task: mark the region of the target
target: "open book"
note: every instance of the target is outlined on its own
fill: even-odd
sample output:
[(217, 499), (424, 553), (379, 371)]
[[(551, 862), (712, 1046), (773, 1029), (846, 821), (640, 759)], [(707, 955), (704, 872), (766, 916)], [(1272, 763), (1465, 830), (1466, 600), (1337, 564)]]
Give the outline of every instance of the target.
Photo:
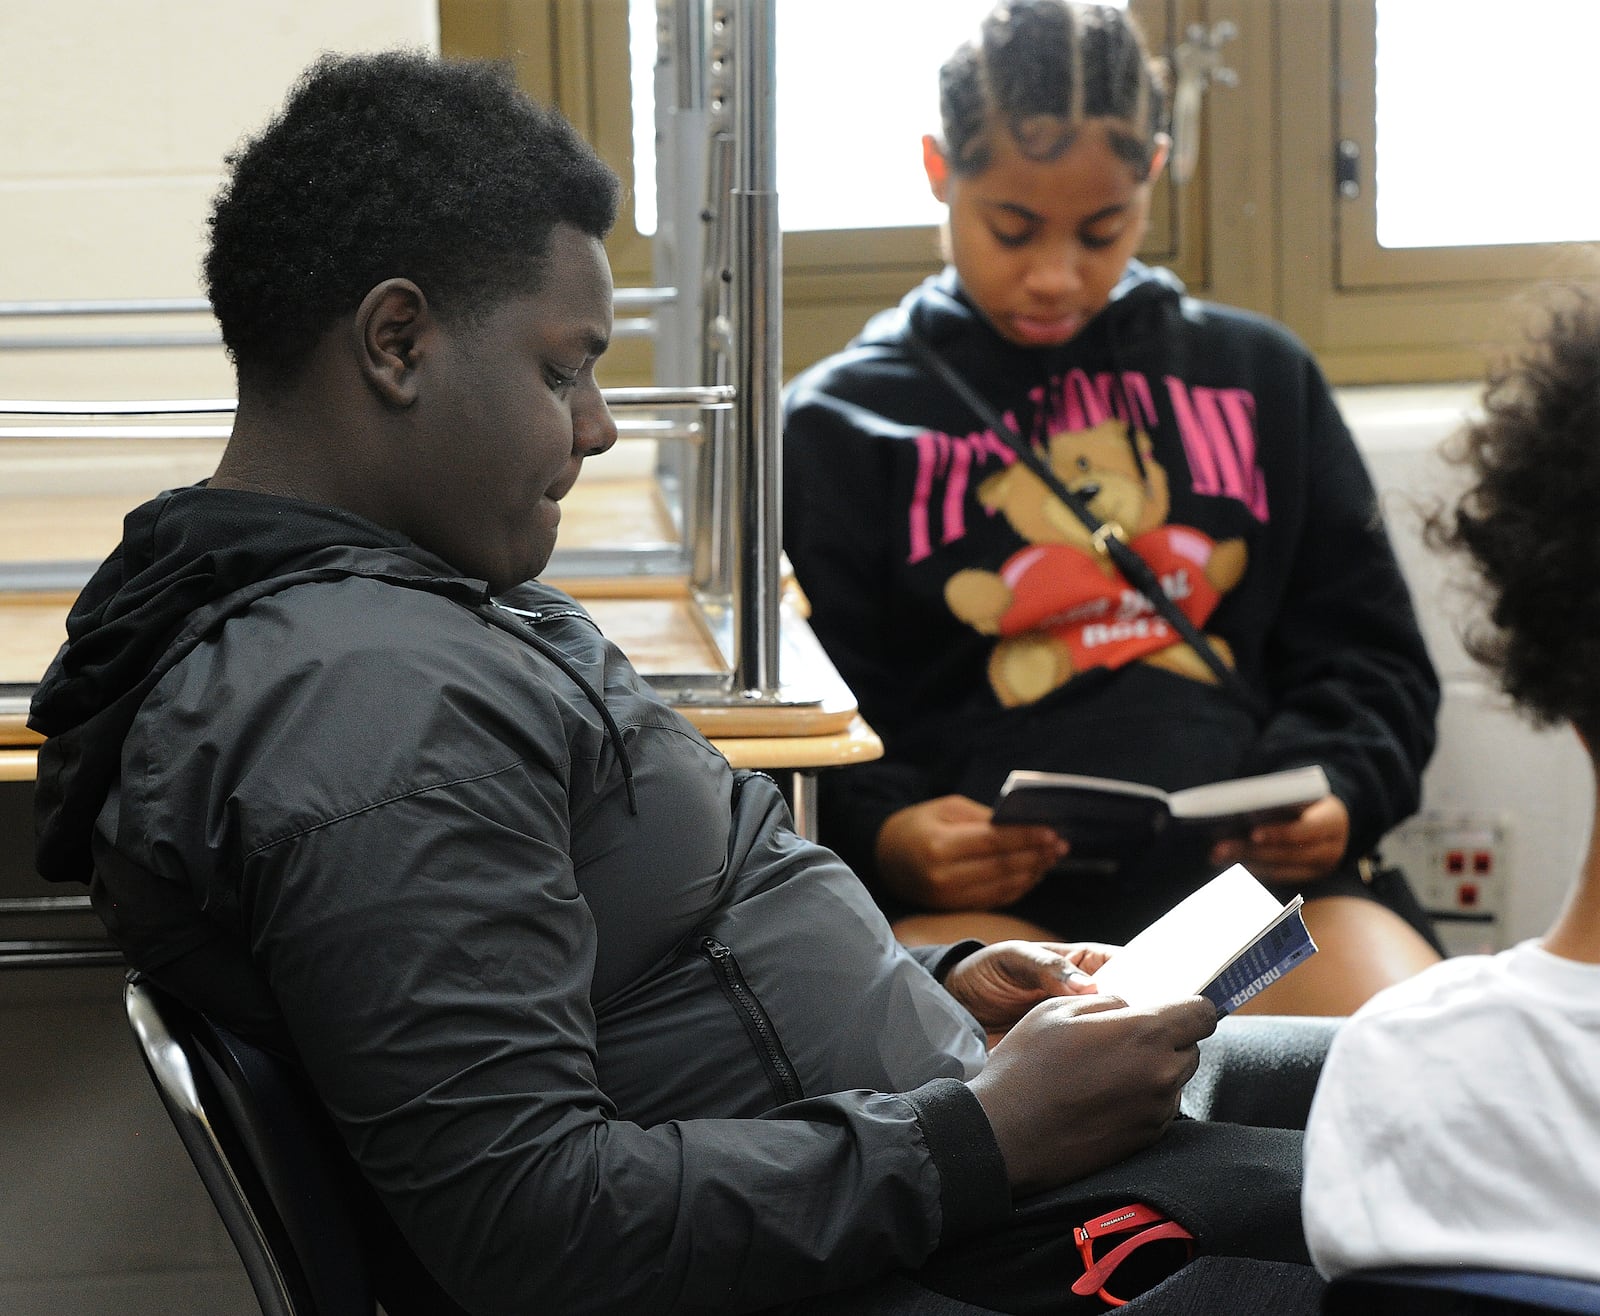
[(1185, 899), (1126, 944), (1094, 976), (1101, 992), (1121, 997), (1131, 1006), (1156, 1005), (1198, 994), (1210, 999), (1221, 1014), (1228, 1014), (1317, 951), (1301, 915), (1302, 896), (1282, 905), (1243, 865), (1235, 864)]
[(1068, 842), (1071, 849), (1062, 867), (1077, 872), (1112, 871), (1169, 829), (1183, 829), (1211, 841), (1245, 834), (1258, 823), (1296, 818), (1306, 805), (1328, 794), (1330, 786), (1321, 766), (1309, 766), (1196, 786), (1169, 793), (1148, 785), (1109, 778), (1019, 770), (1010, 773), (994, 805), (994, 822), (1053, 825)]

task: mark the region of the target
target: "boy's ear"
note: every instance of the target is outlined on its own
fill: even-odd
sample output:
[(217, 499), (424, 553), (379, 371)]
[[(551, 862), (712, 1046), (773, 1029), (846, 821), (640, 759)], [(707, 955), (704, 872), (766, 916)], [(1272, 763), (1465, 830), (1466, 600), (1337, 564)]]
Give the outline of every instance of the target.
[(416, 402), (421, 340), (432, 327), (432, 315), (425, 296), (413, 281), (394, 277), (375, 286), (366, 294), (356, 312), (353, 326), (358, 366), (365, 380), (388, 405), (404, 408)]
[(936, 138), (930, 134), (922, 137), (924, 169), (933, 195), (939, 203), (947, 203), (949, 171), (948, 163), (941, 147)]

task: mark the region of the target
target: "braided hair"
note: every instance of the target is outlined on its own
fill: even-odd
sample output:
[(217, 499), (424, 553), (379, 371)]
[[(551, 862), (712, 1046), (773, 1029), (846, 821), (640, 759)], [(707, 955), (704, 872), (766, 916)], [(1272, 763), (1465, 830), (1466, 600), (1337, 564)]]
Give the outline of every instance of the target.
[(1110, 6), (1062, 0), (1001, 0), (982, 21), (978, 34), (958, 48), (939, 72), (943, 149), (953, 171), (967, 177), (984, 171), (991, 161), (995, 132), (1005, 132), (1027, 158), (1045, 163), (1069, 150), (1083, 122), (1096, 118), (1115, 121), (1109, 137), (1113, 150), (1143, 178), (1148, 176), (1155, 154), (1155, 138), (1164, 128), (1166, 107), (1163, 66), (1149, 56), (1142, 34), (1130, 15)]

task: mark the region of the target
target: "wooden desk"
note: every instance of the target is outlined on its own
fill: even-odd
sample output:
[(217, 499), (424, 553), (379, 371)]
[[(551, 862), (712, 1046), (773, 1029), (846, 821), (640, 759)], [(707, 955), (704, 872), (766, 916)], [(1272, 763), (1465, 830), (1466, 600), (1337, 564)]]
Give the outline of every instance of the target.
[[(58, 440), (4, 439), (0, 431), (0, 568), (100, 562), (120, 541), (125, 513), (165, 489), (185, 486), (210, 476), (223, 449), (220, 439)], [(560, 553), (593, 549), (669, 545), (678, 542), (678, 531), (655, 480), (646, 474), (607, 479), (599, 465), (565, 497), (555, 573), (559, 575)], [(626, 576), (585, 580), (585, 596), (651, 596), (681, 592), (682, 581), (672, 577)]]
[[(781, 639), (782, 700), (775, 704), (707, 701), (672, 677), (727, 673), (727, 666), (679, 576), (562, 577), (559, 552), (548, 576), (586, 604), (601, 628), (735, 766), (791, 773), (798, 824), (810, 828), (815, 769), (881, 756), (881, 742), (857, 715), (855, 703), (794, 605), (783, 608)], [(19, 566), (98, 562), (119, 541), (125, 511), (161, 490), (203, 479), (214, 469), (222, 443), (208, 439), (72, 440), (5, 440), (0, 457), (0, 564)], [(647, 475), (606, 479), (598, 462), (593, 477), (583, 479), (565, 499), (560, 542), (566, 551), (676, 543), (677, 531), (655, 481)], [(61, 642), (72, 593), (0, 593), (0, 684), (27, 691), (38, 680)], [(37, 737), (27, 730), (22, 710), (0, 706), (0, 781), (32, 780)]]
[[(815, 770), (881, 757), (882, 743), (859, 717), (853, 698), (821, 650), (806, 624), (792, 609), (785, 609), (782, 624), (784, 693), (807, 702), (773, 706), (751, 703), (713, 704), (674, 700), (677, 707), (738, 768), (759, 768), (786, 776), (797, 827), (805, 834), (815, 835)], [(585, 604), (605, 633), (626, 652), (646, 678), (725, 670), (721, 655), (680, 586), (678, 597), (586, 599)], [(58, 648), (70, 599), (64, 596), (0, 595), (0, 683), (26, 688), (35, 683)], [(24, 711), (0, 709), (0, 781), (32, 781), (37, 736), (26, 728)]]

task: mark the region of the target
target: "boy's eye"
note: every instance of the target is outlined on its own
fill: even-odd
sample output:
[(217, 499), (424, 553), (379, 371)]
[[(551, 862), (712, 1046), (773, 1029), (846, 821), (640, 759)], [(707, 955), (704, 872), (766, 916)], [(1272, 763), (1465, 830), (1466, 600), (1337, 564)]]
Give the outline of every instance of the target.
[(561, 392), (569, 389), (577, 382), (577, 372), (568, 373), (553, 366), (547, 366), (545, 371), (547, 384), (554, 391)]
[(1089, 250), (1099, 250), (1107, 248), (1115, 243), (1122, 236), (1120, 231), (1109, 233), (1085, 233), (1080, 236), (1079, 240), (1082, 246)]

